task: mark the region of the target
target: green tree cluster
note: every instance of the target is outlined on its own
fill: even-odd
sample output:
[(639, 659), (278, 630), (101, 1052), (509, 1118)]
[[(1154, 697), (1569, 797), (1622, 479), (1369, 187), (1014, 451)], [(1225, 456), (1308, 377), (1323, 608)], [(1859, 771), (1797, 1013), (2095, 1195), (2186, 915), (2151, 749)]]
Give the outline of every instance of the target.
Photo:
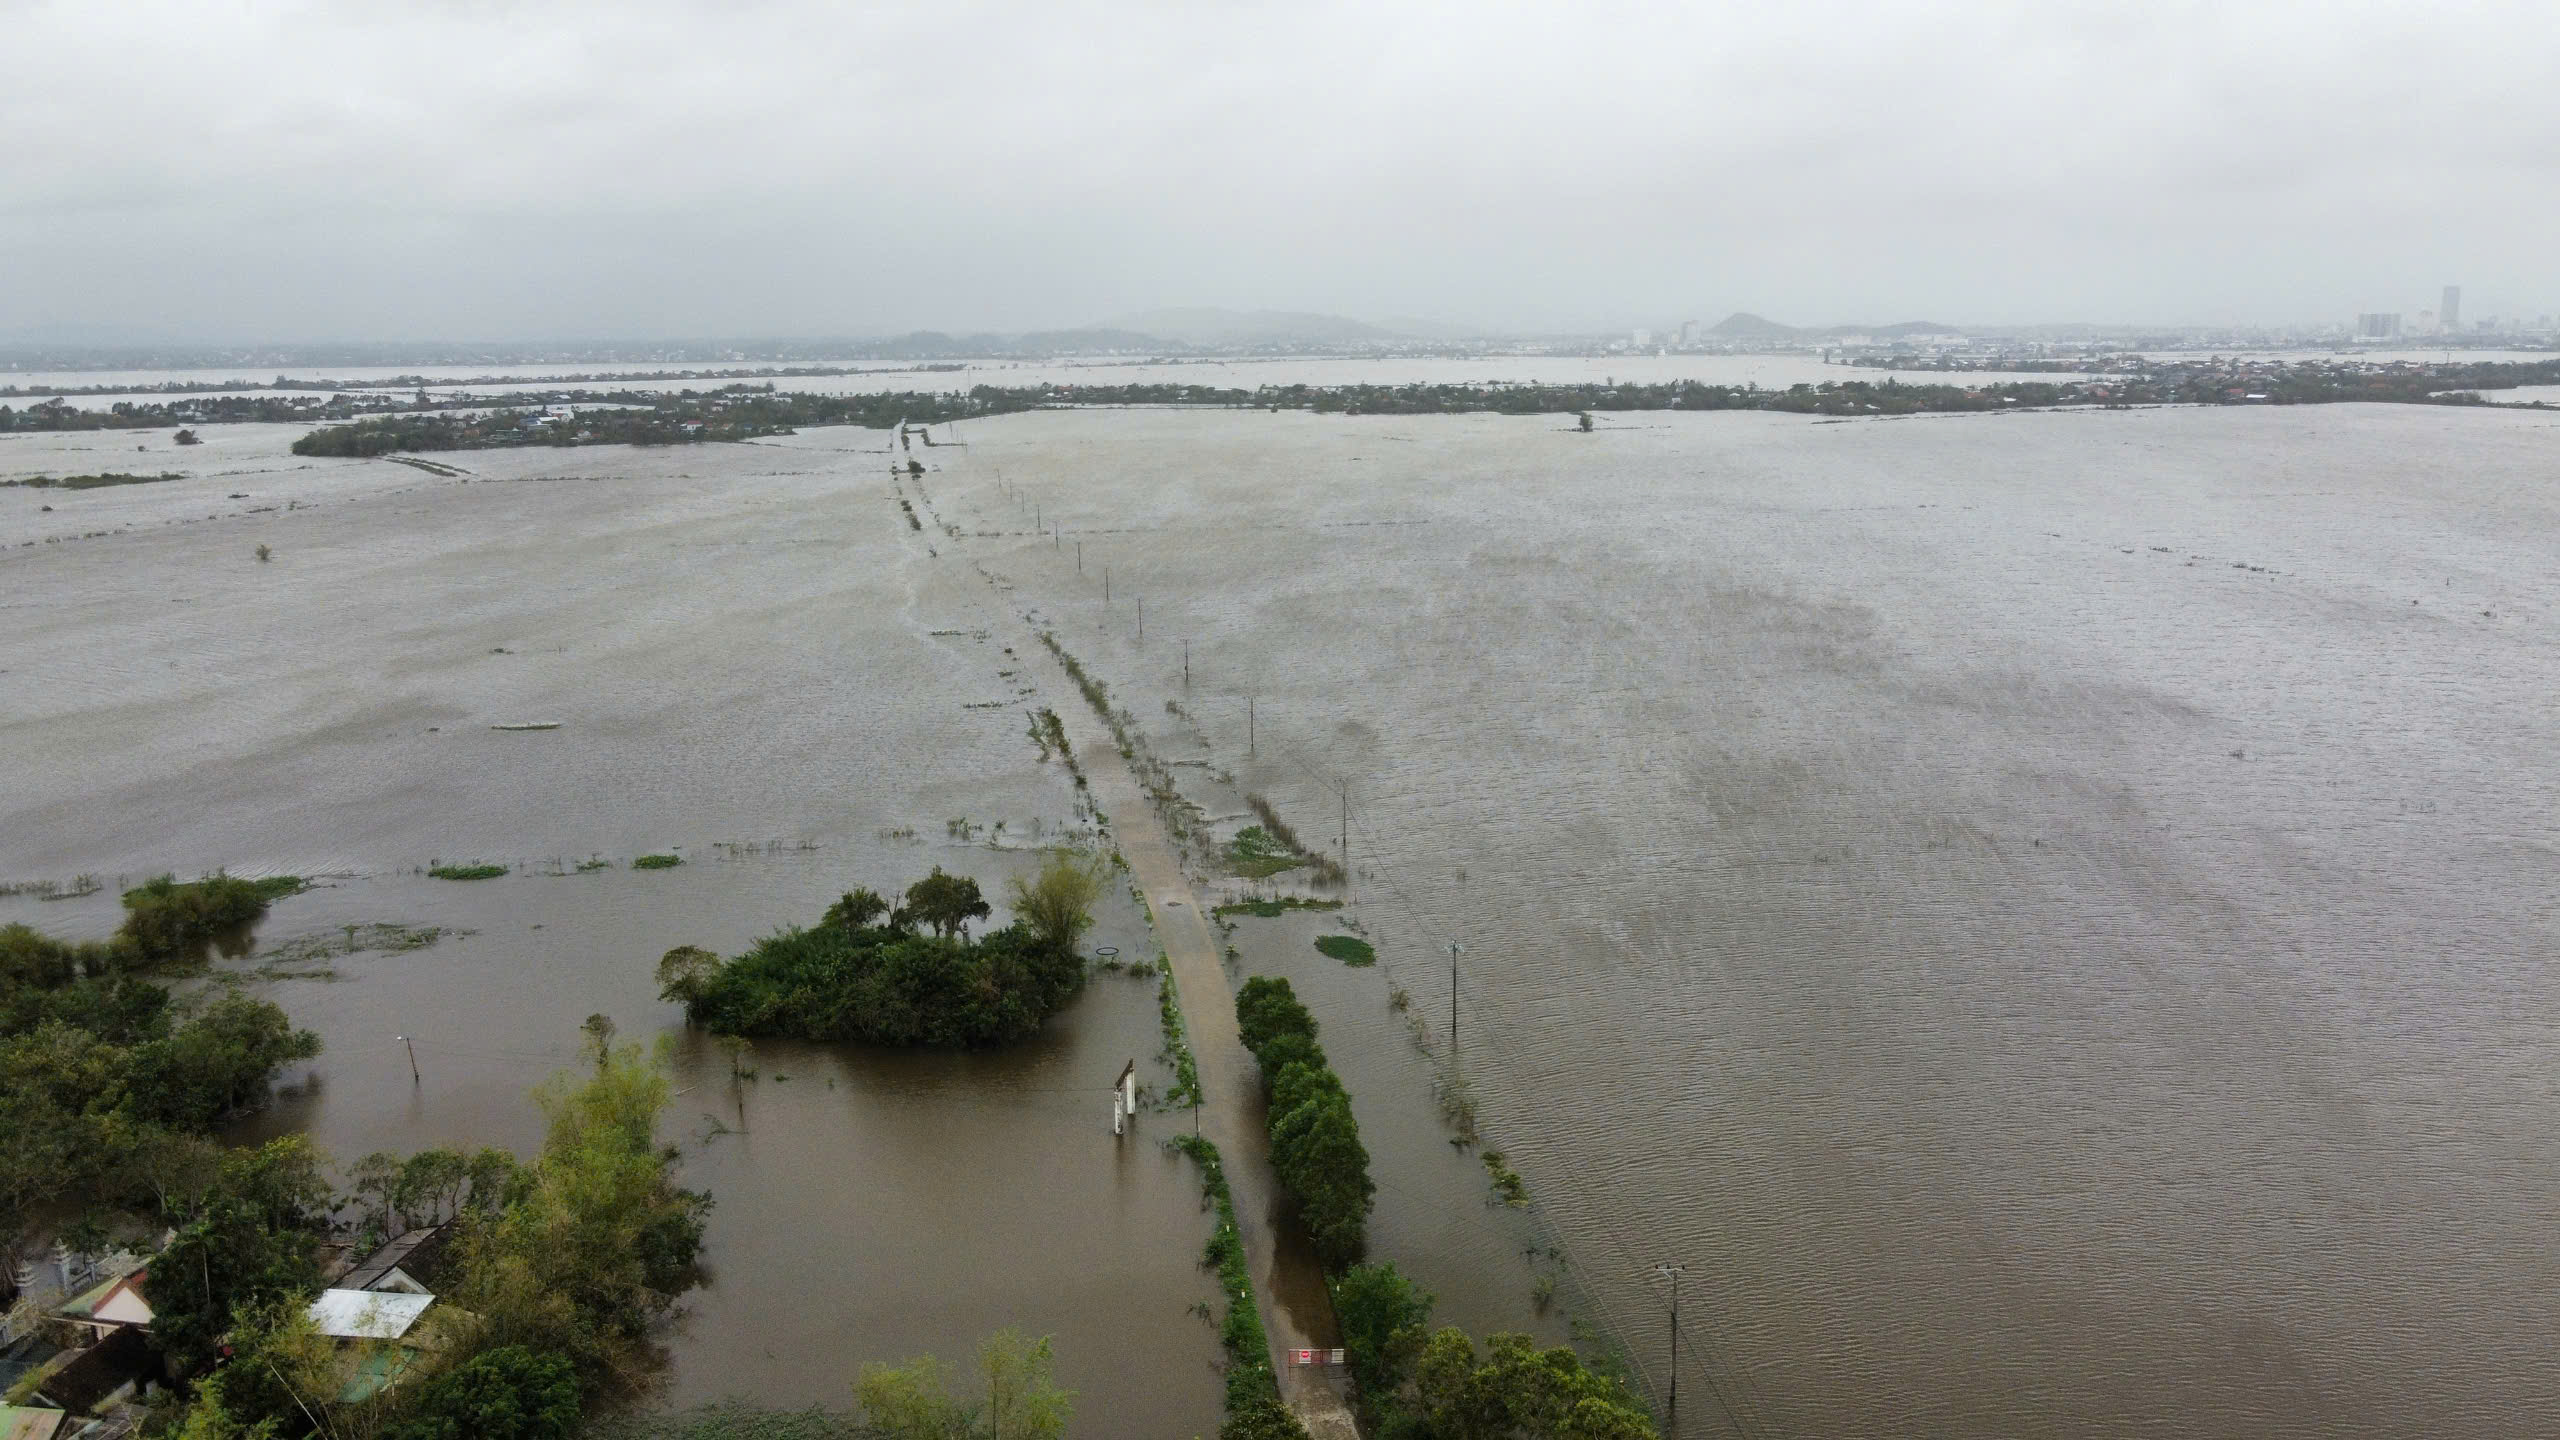
[(1257, 976), (1240, 987), (1235, 1009), (1242, 1039), (1258, 1060), (1268, 1092), (1267, 1120), (1274, 1171), (1298, 1203), (1300, 1216), (1325, 1266), (1337, 1269), (1356, 1261), (1365, 1247), (1365, 1223), (1376, 1190), (1347, 1092), (1316, 1039), (1317, 1024), (1285, 978)]
[(1529, 1336), (1508, 1333), (1491, 1336), (1482, 1355), (1464, 1332), (1450, 1326), (1435, 1333), (1415, 1361), (1409, 1393), (1413, 1440), (1656, 1440), (1658, 1432), (1647, 1413), (1619, 1381), (1592, 1370), (1567, 1346), (1538, 1350)]
[(383, 1240), (411, 1228), (441, 1223), (469, 1213), (486, 1218), (521, 1198), (528, 1174), (508, 1151), (486, 1146), (468, 1155), (456, 1149), (438, 1147), (404, 1157), (381, 1151), (369, 1153), (348, 1166), (345, 1202), (356, 1207), (361, 1239)]
[[(135, 1204), (182, 1195), (206, 1168), (201, 1147), (188, 1142), (261, 1097), (274, 1070), (318, 1054), (319, 1037), (293, 1027), (280, 1008), (229, 989), (214, 992), (185, 1014), (165, 987), (146, 978), (153, 962), (131, 936), (84, 944), (59, 941), (21, 925), (0, 927), (0, 1137), (0, 1245), (14, 1246), (35, 1213), (66, 1201)], [(176, 926), (155, 928), (154, 934), (187, 933)]]
[(272, 900), (297, 892), (304, 884), (299, 877), (285, 876), (253, 881), (218, 872), (198, 881), (180, 883), (166, 873), (122, 894), (127, 917), (117, 936), (133, 944), (146, 960), (159, 963), (181, 958), (197, 947), (248, 927), (263, 916)]
[(257, 1147), (223, 1152), (201, 1187), (178, 1192), (165, 1210), (176, 1234), (151, 1261), (141, 1288), (153, 1311), (152, 1336), (174, 1373), (191, 1374), (210, 1366), (240, 1311), (310, 1297), (322, 1283), (317, 1254), (334, 1200), (322, 1156), (306, 1137), (295, 1133)]
[(422, 1386), (409, 1417), (386, 1430), (384, 1440), (564, 1440), (576, 1433), (583, 1412), (576, 1369), (566, 1357), (512, 1345), (485, 1350)]
[(1655, 1440), (1657, 1432), (1643, 1406), (1618, 1379), (1588, 1367), (1569, 1347), (1538, 1350), (1528, 1336), (1505, 1333), (1490, 1337), (1482, 1354), (1465, 1332), (1453, 1327), (1429, 1329), (1434, 1298), (1388, 1264), (1363, 1264), (1336, 1276), (1330, 1284), (1358, 1403), (1370, 1432), (1389, 1440)]
[(781, 930), (726, 964), (697, 947), (679, 947), (660, 960), (661, 997), (684, 1005), (691, 1019), (716, 1032), (895, 1045), (980, 1047), (1025, 1040), (1081, 990), (1087, 975), (1076, 945), (1100, 888), (1088, 865), (1055, 855), (1037, 875), (1015, 887), (1016, 923), (972, 940), (967, 926), (992, 912), (975, 881), (939, 870), (909, 888), (896, 908), (868, 889), (848, 893), (815, 928)]
[(967, 1377), (955, 1396), (946, 1368), (932, 1356), (921, 1356), (897, 1367), (872, 1362), (862, 1366), (854, 1388), (858, 1407), (872, 1434), (886, 1440), (1057, 1440), (1072, 1414), (1074, 1394), (1054, 1384), (1052, 1346), (1049, 1337), (1029, 1338), (1005, 1328), (981, 1342), (974, 1376)]

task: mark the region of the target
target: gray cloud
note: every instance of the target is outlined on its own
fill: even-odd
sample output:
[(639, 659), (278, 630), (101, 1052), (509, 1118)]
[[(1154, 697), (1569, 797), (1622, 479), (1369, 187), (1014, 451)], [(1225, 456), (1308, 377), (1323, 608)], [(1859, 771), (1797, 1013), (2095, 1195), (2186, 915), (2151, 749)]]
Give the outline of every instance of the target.
[(1652, 320), (1747, 307), (1793, 319), (2298, 319), (2421, 307), (2440, 282), (2548, 308), (2560, 302), (2548, 241), (2560, 220), (2560, 34), (2541, 4), (1489, 6), (657, 3), (0, 6), (0, 330), (96, 324), (234, 337), (794, 334), (1075, 324), (1154, 305), (1236, 304), (1537, 327)]

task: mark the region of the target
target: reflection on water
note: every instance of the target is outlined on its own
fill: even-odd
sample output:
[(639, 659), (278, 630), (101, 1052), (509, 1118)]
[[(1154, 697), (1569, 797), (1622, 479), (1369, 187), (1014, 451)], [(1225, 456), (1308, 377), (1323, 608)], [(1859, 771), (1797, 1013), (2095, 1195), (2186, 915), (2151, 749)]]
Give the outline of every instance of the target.
[[(1239, 936), (1245, 964), (1300, 978), (1381, 1152), (1381, 1252), (1427, 1272), (1467, 1324), (1526, 1323), (1529, 1270), (1489, 1263), (1551, 1225), (1586, 1313), (1664, 1380), (1658, 1262), (1684, 1261), (1683, 1419), (1751, 1434), (2516, 1434), (2560, 1426), (2546, 1226), (2555, 1188), (2549, 708), (2555, 537), (2547, 418), (2380, 407), (1817, 422), (1768, 415), (1662, 416), (1589, 437), (1552, 420), (1046, 413), (964, 425), (921, 484), (929, 529), (909, 532), (879, 474), (881, 436), (831, 431), (719, 450), (471, 453), (468, 486), (363, 462), (295, 468), (280, 432), (230, 462), (312, 508), (250, 515), (143, 488), (91, 493), (126, 533), (19, 548), (76, 523), (0, 490), (0, 604), (16, 617), (0, 675), (0, 879), (230, 866), (349, 874), (278, 909), (266, 935), (388, 920), (478, 932), (272, 990), (331, 1043), (311, 1082), (258, 1124), (308, 1124), (337, 1151), (533, 1137), (523, 1094), (599, 1009), (636, 1035), (675, 1028), (648, 970), (676, 942), (734, 950), (855, 883), (904, 883), (936, 861), (995, 880), (1009, 858), (947, 839), (946, 821), (1069, 826), (1073, 795), (1024, 738), (1014, 606), (1038, 613), (1180, 757), (1206, 759), (1322, 834), (1349, 779), (1358, 918), (1379, 943), (1378, 971), (1327, 969), (1281, 921)], [(735, 1091), (720, 1058), (679, 1048), (688, 1181), (714, 1189), (713, 1285), (677, 1348), (676, 1392), (834, 1401), (860, 1359), (966, 1345), (1001, 1322), (1052, 1330), (1091, 1415), (1149, 1403), (1129, 1433), (1191, 1434), (1215, 1423), (1192, 1179), (1149, 1145), (1114, 1147), (1078, 1089), (1155, 1053), (1152, 995), (1106, 976), (1042, 1045), (1004, 1057), (883, 1057), (770, 1046)], [(1444, 1013), (1447, 940), (1463, 941), (1467, 1047), (1486, 1122), (1543, 1207), (1519, 1235), (1437, 1134), (1384, 990)], [(622, 857), (674, 845), (687, 867), (446, 885), (409, 873), (432, 860)], [(4, 912), (102, 932), (113, 895)], [(1083, 546), (1034, 543), (1016, 494)], [(723, 862), (713, 841), (816, 844)], [(413, 1088), (395, 1034), (423, 1038)]]

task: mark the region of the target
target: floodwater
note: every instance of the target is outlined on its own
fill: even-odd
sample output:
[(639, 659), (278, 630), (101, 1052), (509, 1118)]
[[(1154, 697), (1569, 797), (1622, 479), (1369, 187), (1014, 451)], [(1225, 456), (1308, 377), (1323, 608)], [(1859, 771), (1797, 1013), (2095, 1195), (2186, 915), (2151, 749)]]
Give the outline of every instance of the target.
[[(215, 866), (341, 877), (277, 908), (261, 941), (383, 920), (471, 928), (423, 951), (328, 960), (341, 976), (264, 982), (332, 1048), (258, 1126), (309, 1125), (335, 1150), (533, 1137), (522, 1088), (570, 1056), (579, 1019), (601, 1010), (630, 1037), (680, 1031), (647, 972), (672, 943), (736, 948), (854, 883), (902, 883), (935, 862), (994, 881), (1023, 859), (947, 823), (1074, 830), (1073, 791), (1029, 746), (1019, 705), (1068, 703), (1019, 657), (1027, 611), (1107, 682), (1221, 828), (1260, 790), (1313, 842), (1347, 825), (1356, 879), (1348, 911), (1237, 924), (1238, 971), (1289, 973), (1317, 1009), (1378, 1161), (1377, 1249), (1442, 1293), (1447, 1320), (1597, 1333), (1666, 1392), (1663, 1262), (1682, 1263), (1682, 1427), (1688, 1435), (2515, 1434), (2560, 1428), (2550, 1215), (2560, 1198), (2552, 685), (2560, 424), (2536, 413), (2336, 406), (1824, 421), (1761, 414), (1609, 417), (1593, 436), (1548, 419), (1055, 411), (937, 429), (912, 532), (891, 497), (881, 434), (828, 430), (756, 447), (465, 453), (471, 484), (379, 462), (293, 460), (288, 427), (215, 427), (184, 482), (70, 494), (0, 489), (0, 881)], [(1039, 1045), (998, 1057), (763, 1050), (752, 1086), (679, 1039), (686, 1176), (714, 1191), (713, 1284), (674, 1347), (674, 1393), (836, 1401), (859, 1360), (964, 1348), (999, 1323), (1053, 1331), (1094, 1433), (1205, 1433), (1217, 1405), (1193, 1178), (1151, 1145), (1113, 1145), (1090, 1096), (1154, 1038), (1148, 986), (1105, 975)], [(1444, 1057), (1454, 939), (1463, 1067), (1534, 1208), (1491, 1207), (1475, 1160), (1443, 1143), (1410, 1024)], [(435, 858), (565, 863), (674, 847), (688, 865), (451, 884), (412, 873)], [(51, 471), (112, 439), (0, 439), (0, 474)], [(105, 895), (0, 910), (78, 934), (112, 923)], [(1353, 924), (1379, 944), (1377, 969), (1340, 968), (1308, 942)], [(1116, 901), (1103, 943), (1143, 950), (1143, 920)], [(413, 1086), (396, 1033), (422, 1037)]]
[(1462, 941), (1464, 1031), (1490, 1139), (1506, 1146), (1657, 1393), (1668, 1386), (1661, 1262), (1685, 1264), (1683, 1414), (1693, 1434), (2510, 1434), (2560, 1429), (2550, 1216), (2560, 1189), (2552, 750), (2560, 428), (2545, 416), (2328, 406), (1814, 424), (1776, 416), (1650, 416), (1585, 438), (1551, 420), (1125, 416), (1105, 431), (1072, 414), (966, 426), (968, 470), (935, 477), (937, 502), (965, 528), (1015, 526), (1030, 508), (1083, 544), (1081, 562), (1026, 537), (991, 563), (1140, 714), (1179, 697), (1220, 765), (1323, 835), (1348, 781), (1360, 904), (1387, 972), (1439, 1024), (1448, 940)]
[[(1175, 1117), (1144, 1115), (1129, 1140), (1112, 1138), (1106, 1088), (1129, 1059), (1163, 1088), (1153, 984), (1105, 974), (1036, 1043), (996, 1055), (917, 1055), (762, 1043), (746, 1083), (653, 992), (656, 956), (682, 942), (733, 952), (859, 883), (895, 890), (937, 864), (977, 877), (992, 898), (1038, 844), (1088, 834), (1066, 776), (1037, 758), (984, 583), (933, 562), (887, 496), (876, 434), (650, 458), (619, 452), (474, 457), (470, 485), (390, 464), (297, 461), (280, 453), (292, 430), (214, 427), (188, 481), (82, 492), (0, 490), (0, 601), (10, 616), (0, 683), (0, 876), (105, 883), (81, 900), (0, 899), (0, 918), (88, 936), (115, 924), (117, 882), (159, 869), (308, 873), (323, 887), (277, 905), (238, 970), (326, 1039), (328, 1050), (242, 1138), (304, 1128), (339, 1157), (439, 1143), (533, 1145), (541, 1126), (526, 1091), (574, 1059), (580, 1019), (605, 1013), (627, 1040), (674, 1036), (677, 1096), (664, 1130), (684, 1151), (684, 1182), (713, 1193), (708, 1284), (670, 1344), (669, 1398), (848, 1404), (859, 1364), (931, 1352), (963, 1365), (977, 1339), (1003, 1325), (1056, 1336), (1061, 1382), (1091, 1397), (1091, 1434), (1195, 1435), (1216, 1427), (1215, 1330), (1190, 1308), (1217, 1298), (1196, 1260), (1209, 1231), (1192, 1166), (1160, 1147)], [(294, 955), (286, 945), (386, 923), (467, 931), (407, 953)], [(1139, 906), (1115, 893), (1092, 940), (1140, 960), (1154, 953)], [(438, 860), (516, 864), (508, 878), (458, 884), (417, 873)], [(672, 849), (686, 864), (643, 873), (620, 862)], [(559, 720), (556, 732), (493, 732), (521, 720)]]

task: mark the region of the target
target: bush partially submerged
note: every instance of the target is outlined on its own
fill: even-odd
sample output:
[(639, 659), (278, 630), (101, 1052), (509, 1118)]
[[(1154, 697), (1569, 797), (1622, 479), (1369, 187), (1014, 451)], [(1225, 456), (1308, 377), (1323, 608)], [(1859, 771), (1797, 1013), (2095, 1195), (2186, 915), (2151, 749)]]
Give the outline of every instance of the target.
[(122, 899), (128, 913), (119, 934), (132, 942), (146, 961), (167, 960), (223, 935), (243, 929), (263, 916), (272, 900), (299, 892), (306, 884), (299, 877), (281, 876), (254, 881), (219, 872), (197, 881), (181, 883), (165, 873), (123, 893)]
[(431, 877), (449, 880), (464, 881), (501, 877), (509, 873), (506, 865), (483, 863), (464, 865), (440, 865), (431, 867), (428, 873)]

